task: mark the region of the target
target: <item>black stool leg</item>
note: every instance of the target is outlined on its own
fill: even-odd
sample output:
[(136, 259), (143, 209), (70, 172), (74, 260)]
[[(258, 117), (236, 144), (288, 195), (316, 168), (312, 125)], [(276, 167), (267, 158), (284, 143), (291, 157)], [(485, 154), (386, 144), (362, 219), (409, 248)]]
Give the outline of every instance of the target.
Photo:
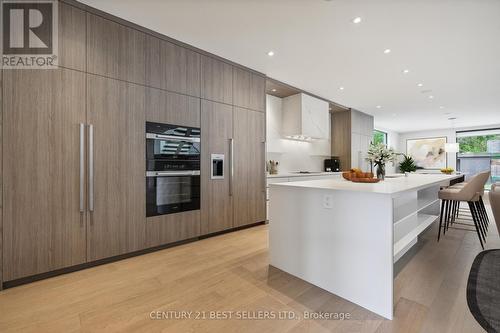
[(484, 247), (482, 239), (477, 222), (477, 218), (476, 216), (474, 207), (472, 202), (468, 202), (471, 213), (474, 223), (479, 240), (482, 248), (484, 251)]
[(479, 200), (481, 206), (483, 210), (487, 223), (489, 224), (489, 219), (486, 208), (484, 204), (484, 202), (482, 198), (482, 195)]
[(446, 200), (441, 200), (441, 208), (439, 224), (438, 235), (438, 241), (439, 243), (441, 231), (443, 218), (445, 204)]
[(475, 204), (476, 213), (478, 216), (481, 227), (482, 228), (484, 237), (483, 237), (485, 240), (487, 233), (487, 225), (484, 214), (483, 212), (480, 204), (479, 201), (477, 201), (473, 204)]
[(482, 218), (483, 224), (483, 226), (486, 231), (488, 230), (488, 226), (487, 217), (485, 210), (484, 211), (483, 207), (479, 201), (478, 200), (476, 204), (477, 208), (477, 209), (480, 213)]
[(486, 239), (486, 231), (485, 226), (484, 219), (481, 213), (481, 211), (479, 207), (479, 203), (476, 201), (477, 202), (473, 202), (473, 204), (475, 211), (476, 216), (478, 221), (478, 225), (483, 236), (483, 240), (485, 243)]
[(457, 203), (456, 218), (457, 220), (459, 217), (460, 203), (462, 202), (458, 201)]
[(455, 201), (451, 201), (450, 200), (447, 214), (446, 225), (446, 230), (450, 229), (449, 228), (450, 223), (452, 219), (453, 210), (453, 206)]
[(443, 235), (447, 234), (446, 233), (447, 227), (448, 214), (450, 202), (449, 200), (445, 200), (445, 213), (444, 220), (443, 231)]

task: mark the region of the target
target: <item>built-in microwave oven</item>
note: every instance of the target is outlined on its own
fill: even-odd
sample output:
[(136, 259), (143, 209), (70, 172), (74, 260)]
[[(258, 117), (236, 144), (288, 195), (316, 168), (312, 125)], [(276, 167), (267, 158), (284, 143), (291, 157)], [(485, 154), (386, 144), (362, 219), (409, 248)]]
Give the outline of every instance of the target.
[(201, 132), (199, 128), (147, 122), (146, 127), (146, 217), (183, 212), (181, 211), (196, 210), (200, 208), (200, 157), (201, 149), (200, 144)]

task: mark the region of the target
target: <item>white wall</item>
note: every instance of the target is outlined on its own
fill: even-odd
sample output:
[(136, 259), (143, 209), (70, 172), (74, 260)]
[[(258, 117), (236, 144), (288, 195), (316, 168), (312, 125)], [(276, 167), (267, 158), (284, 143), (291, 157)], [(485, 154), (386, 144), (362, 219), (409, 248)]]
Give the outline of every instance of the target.
[[(399, 140), (399, 148), (401, 152), (406, 153), (406, 141), (409, 139), (427, 138), (436, 137), (447, 137), (447, 143), (456, 143), (456, 136), (455, 129), (441, 129), (439, 130), (433, 130), (412, 132), (400, 133)], [(447, 153), (447, 166), (456, 169), (456, 153)]]
[(282, 110), (282, 99), (267, 94), (266, 99), (266, 125), (267, 161), (271, 160), (275, 160), (279, 161), (278, 169), (280, 173), (292, 171), (323, 171), (323, 161), (330, 156), (331, 146), (330, 140), (318, 140), (311, 142), (307, 142), (295, 141), (284, 139), (282, 133), (283, 113), (287, 111)]

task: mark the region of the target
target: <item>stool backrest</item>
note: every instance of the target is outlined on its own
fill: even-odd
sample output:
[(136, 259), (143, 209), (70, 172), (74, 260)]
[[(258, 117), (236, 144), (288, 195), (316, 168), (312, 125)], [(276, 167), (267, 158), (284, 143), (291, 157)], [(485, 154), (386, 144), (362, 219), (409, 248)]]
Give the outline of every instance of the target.
[(500, 183), (498, 183), (492, 185), (489, 195), (489, 199), (490, 203), (493, 213), (496, 225), (497, 225), (497, 230), (500, 235)]
[(482, 171), (484, 172), (480, 172), (477, 176), (481, 179), (482, 187), (481, 185), (481, 190), (479, 193), (481, 196), (484, 195), (484, 187), (488, 181), (490, 177), (491, 173), (491, 171)]
[(484, 172), (478, 174), (473, 177), (461, 188), (459, 192), (461, 197), (465, 198), (469, 198), (466, 200), (471, 200), (484, 190), (484, 186), (486, 182), (489, 177), (489, 175), (485, 176)]

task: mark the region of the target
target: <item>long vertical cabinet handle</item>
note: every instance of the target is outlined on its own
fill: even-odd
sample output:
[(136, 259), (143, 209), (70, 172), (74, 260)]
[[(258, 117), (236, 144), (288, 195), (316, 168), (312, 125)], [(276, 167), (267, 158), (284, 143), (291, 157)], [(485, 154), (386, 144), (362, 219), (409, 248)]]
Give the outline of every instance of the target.
[(80, 188), (79, 193), (79, 207), (80, 213), (84, 213), (84, 189), (85, 183), (84, 185), (85, 172), (84, 168), (85, 168), (84, 160), (85, 150), (85, 142), (84, 144), (85, 136), (85, 125), (81, 122), (79, 127), (80, 131), (80, 158), (79, 167), (80, 177), (79, 184)]
[(94, 210), (94, 154), (93, 147), (94, 143), (93, 132), (93, 126), (91, 123), (89, 126), (89, 147), (88, 166), (88, 170), (89, 176), (88, 180), (89, 182), (88, 186), (89, 196), (89, 211), (93, 212)]
[(263, 168), (263, 174), (262, 181), (263, 183), (262, 192), (266, 193), (267, 184), (266, 173), (266, 141), (262, 141), (263, 148), (262, 150), (264, 165), (260, 167)]
[(233, 186), (234, 166), (234, 139), (230, 137), (229, 142), (230, 148), (229, 146), (230, 153), (229, 180), (229, 195), (232, 196), (233, 196)]

